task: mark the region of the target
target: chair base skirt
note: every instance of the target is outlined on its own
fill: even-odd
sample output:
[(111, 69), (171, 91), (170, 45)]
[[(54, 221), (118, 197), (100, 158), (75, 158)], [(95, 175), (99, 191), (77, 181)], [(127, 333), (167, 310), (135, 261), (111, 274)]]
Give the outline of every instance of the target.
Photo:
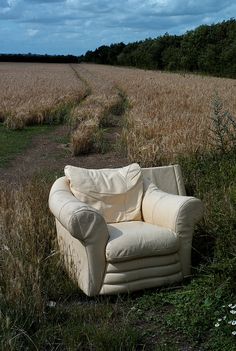
[(99, 294), (103, 295), (108, 294), (113, 295), (111, 294), (128, 293), (133, 291), (137, 291), (143, 289), (158, 287), (167, 286), (182, 281), (183, 277), (182, 272), (180, 272), (164, 277), (158, 277), (142, 279), (125, 283), (121, 284), (103, 284)]
[(176, 253), (171, 255), (152, 257), (123, 262), (112, 263), (108, 263), (102, 287), (99, 294), (110, 294), (125, 293), (147, 288), (150, 288), (170, 285), (183, 280), (183, 275), (178, 253)]

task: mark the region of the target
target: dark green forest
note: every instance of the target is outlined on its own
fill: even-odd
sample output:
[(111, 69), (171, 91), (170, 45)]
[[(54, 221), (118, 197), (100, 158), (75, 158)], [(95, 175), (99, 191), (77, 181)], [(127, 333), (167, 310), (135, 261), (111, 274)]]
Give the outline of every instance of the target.
[(50, 55), (44, 54), (46, 55), (34, 54), (29, 53), (27, 54), (0, 54), (0, 62), (31, 62), (52, 63), (77, 63), (78, 61), (78, 57), (73, 55)]
[(72, 55), (61, 55), (15, 54), (0, 54), (0, 61), (11, 62), (37, 62), (66, 63), (89, 62), (93, 63), (136, 67), (138, 68), (159, 70), (201, 73), (217, 76), (236, 78), (236, 21), (233, 17), (232, 19), (217, 24), (207, 25), (202, 25), (194, 30), (188, 31), (182, 35), (171, 35), (167, 33), (154, 39), (149, 38), (145, 40), (126, 44), (122, 42), (109, 45), (102, 45), (93, 51), (89, 50), (85, 55), (78, 56)]
[(91, 62), (101, 64), (131, 66), (139, 68), (172, 71), (198, 72), (218, 76), (236, 78), (236, 20), (232, 18), (221, 23), (209, 25), (202, 25), (194, 30), (188, 31), (182, 35), (169, 35), (168, 33), (154, 39), (150, 39), (127, 44), (122, 43), (101, 46), (93, 51), (87, 51), (86, 54), (79, 57), (79, 62)]

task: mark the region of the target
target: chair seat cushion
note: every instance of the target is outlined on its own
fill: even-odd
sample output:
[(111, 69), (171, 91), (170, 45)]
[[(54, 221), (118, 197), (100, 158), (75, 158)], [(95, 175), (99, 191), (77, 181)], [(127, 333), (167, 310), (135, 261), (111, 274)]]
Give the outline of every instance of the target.
[(70, 183), (70, 189), (74, 196), (79, 200), (93, 207), (98, 210), (108, 223), (127, 221), (141, 220), (141, 205), (143, 193), (143, 180), (140, 166), (137, 164), (132, 164), (123, 168), (111, 169), (87, 169), (70, 166), (65, 166), (65, 174)]
[(176, 234), (172, 231), (166, 228), (139, 221), (131, 221), (129, 222), (125, 222), (109, 224), (108, 227), (110, 237), (106, 247), (106, 258), (108, 262), (116, 262), (127, 261), (143, 257), (166, 255), (177, 252), (179, 248), (179, 240)]

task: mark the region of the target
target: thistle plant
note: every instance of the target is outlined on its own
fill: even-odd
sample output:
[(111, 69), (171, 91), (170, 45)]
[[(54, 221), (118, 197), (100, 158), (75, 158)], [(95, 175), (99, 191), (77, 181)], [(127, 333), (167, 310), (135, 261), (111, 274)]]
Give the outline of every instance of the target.
[(213, 99), (213, 114), (211, 118), (212, 121), (211, 136), (213, 140), (213, 146), (218, 149), (219, 152), (225, 153), (231, 150), (236, 148), (236, 121), (234, 117), (228, 112), (230, 111), (225, 110), (222, 102), (217, 92)]

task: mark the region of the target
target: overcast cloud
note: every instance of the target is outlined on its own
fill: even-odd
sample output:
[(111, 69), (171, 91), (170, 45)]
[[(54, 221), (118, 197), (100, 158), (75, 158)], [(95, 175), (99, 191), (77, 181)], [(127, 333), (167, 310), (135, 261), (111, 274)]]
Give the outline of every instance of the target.
[(73, 54), (77, 55), (105, 44), (109, 44), (122, 41), (126, 43), (147, 38), (160, 36), (167, 32), (171, 34), (181, 34), (202, 24), (210, 24), (229, 19), (236, 16), (236, 0), (122, 0), (117, 0), (113, 2), (108, 0), (0, 0), (0, 52), (11, 53), (19, 52), (24, 53)]

